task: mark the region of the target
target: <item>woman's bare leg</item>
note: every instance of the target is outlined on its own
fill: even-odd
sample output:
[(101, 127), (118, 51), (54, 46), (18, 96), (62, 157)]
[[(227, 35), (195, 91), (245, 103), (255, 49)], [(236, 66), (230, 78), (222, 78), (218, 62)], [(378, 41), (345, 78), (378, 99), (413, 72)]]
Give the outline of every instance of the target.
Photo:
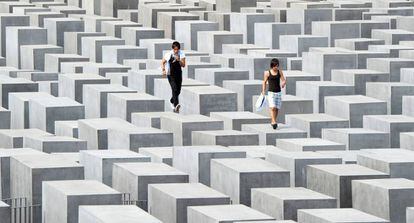
[(271, 124), (275, 124), (276, 122), (276, 117), (277, 115), (276, 110), (277, 112), (276, 108), (272, 108), (274, 107), (270, 108), (271, 122)]

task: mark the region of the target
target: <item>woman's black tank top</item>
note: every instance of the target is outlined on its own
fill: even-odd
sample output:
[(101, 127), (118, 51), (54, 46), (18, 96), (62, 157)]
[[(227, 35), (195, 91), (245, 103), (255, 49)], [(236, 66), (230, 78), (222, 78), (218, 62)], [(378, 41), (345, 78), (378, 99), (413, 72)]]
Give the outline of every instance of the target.
[(278, 70), (276, 75), (272, 75), (271, 71), (269, 69), (269, 76), (268, 81), (269, 87), (269, 91), (274, 92), (281, 92), (280, 83), (280, 75), (279, 70)]

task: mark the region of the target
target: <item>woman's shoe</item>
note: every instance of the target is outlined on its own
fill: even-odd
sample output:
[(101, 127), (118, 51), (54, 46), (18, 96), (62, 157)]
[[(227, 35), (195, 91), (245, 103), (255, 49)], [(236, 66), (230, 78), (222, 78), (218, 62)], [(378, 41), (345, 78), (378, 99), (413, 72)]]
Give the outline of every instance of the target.
[(274, 128), (272, 129), (277, 129), (278, 126), (277, 123), (275, 123), (273, 124), (270, 125)]

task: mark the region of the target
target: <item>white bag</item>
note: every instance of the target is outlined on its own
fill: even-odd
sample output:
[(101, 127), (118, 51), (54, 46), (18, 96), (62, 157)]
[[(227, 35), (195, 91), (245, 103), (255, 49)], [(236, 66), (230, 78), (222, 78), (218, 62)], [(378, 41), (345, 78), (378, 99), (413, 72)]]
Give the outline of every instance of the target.
[(258, 110), (258, 112), (262, 110), (263, 108), (267, 106), (267, 103), (266, 96), (262, 94), (260, 94), (259, 98), (257, 100), (255, 105), (256, 109), (257, 112)]

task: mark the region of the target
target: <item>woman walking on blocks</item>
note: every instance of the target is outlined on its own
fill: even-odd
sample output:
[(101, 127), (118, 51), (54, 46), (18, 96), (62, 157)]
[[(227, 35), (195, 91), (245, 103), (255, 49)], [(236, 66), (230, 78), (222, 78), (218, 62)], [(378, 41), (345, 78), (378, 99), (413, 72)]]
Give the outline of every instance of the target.
[(270, 109), (271, 121), (271, 125), (275, 130), (278, 127), (277, 120), (278, 111), (281, 109), (282, 102), (281, 95), (281, 89), (286, 86), (286, 80), (284, 76), (283, 72), (279, 67), (279, 59), (272, 59), (270, 63), (270, 69), (264, 72), (264, 79), (262, 85), (262, 95), (265, 95), (267, 82), (269, 86), (267, 95), (268, 103)]

